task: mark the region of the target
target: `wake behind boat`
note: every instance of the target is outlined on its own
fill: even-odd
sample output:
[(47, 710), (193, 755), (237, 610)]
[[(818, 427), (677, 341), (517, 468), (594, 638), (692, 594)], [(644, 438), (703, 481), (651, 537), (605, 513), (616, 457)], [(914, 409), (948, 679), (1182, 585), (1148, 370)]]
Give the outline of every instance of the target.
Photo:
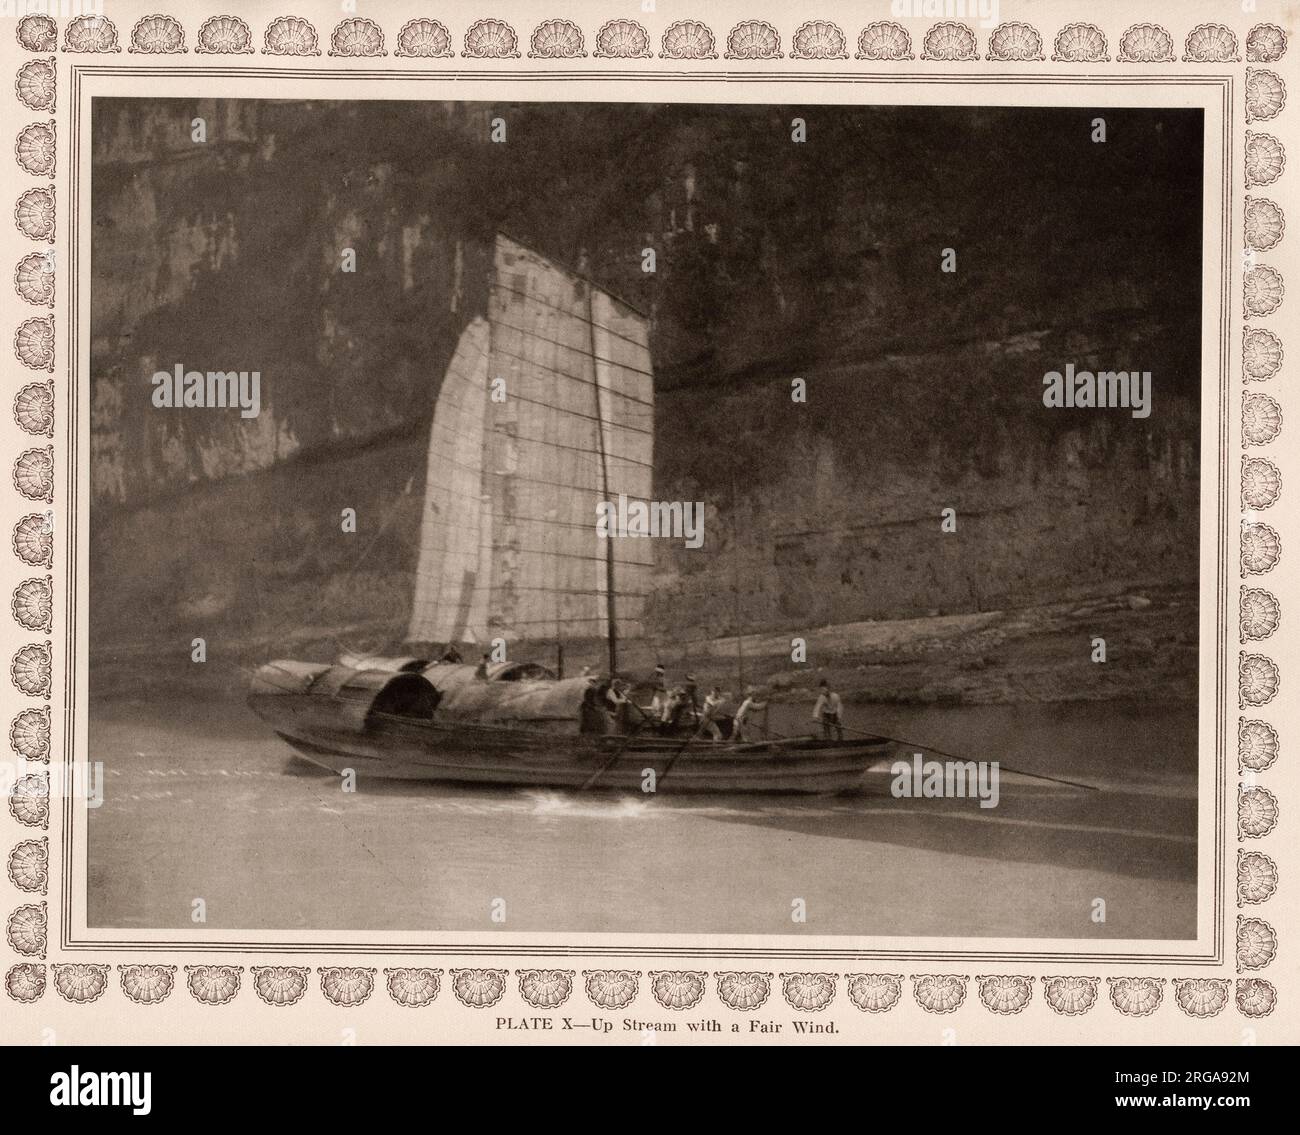
[[(392, 657), (346, 655), (331, 665), (281, 660), (263, 665), (254, 678), (249, 704), (298, 753), (330, 769), (374, 776), (525, 786), (645, 790), (652, 769), (655, 791), (820, 793), (857, 790), (867, 769), (888, 754), (890, 742), (884, 740), (734, 739), (724, 718), (719, 740), (700, 737), (695, 706), (686, 720), (659, 721), (657, 713), (617, 713), (611, 699), (619, 638), (642, 638), (653, 556), (647, 539), (611, 538), (596, 525), (597, 506), (615, 500), (649, 506), (653, 469), (654, 392), (647, 319), (609, 293), (514, 241), (498, 235), (485, 312), (466, 324), (439, 390), (432, 422), (419, 553), (405, 653)], [(456, 664), (461, 650), (554, 650), (561, 659), (564, 639), (600, 637), (608, 643), (609, 667), (604, 677), (569, 678), (537, 663)]]

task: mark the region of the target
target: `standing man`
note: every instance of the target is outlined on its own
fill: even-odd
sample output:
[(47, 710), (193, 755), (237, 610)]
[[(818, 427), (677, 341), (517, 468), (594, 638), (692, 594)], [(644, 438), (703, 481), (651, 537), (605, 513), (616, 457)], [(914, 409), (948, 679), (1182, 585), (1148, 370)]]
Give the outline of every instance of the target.
[(713, 741), (718, 741), (722, 739), (721, 729), (715, 719), (720, 713), (725, 699), (720, 687), (714, 686), (704, 700), (700, 715), (700, 724), (695, 736), (702, 737), (707, 732)]
[(821, 723), (822, 739), (843, 740), (843, 728), (841, 719), (842, 707), (840, 696), (831, 687), (827, 680), (823, 679), (819, 684), (819, 695), (812, 712), (813, 721)]
[(667, 703), (666, 672), (663, 664), (657, 664), (654, 668), (649, 683), (652, 693), (650, 707), (650, 717), (657, 719), (661, 719)]
[(698, 721), (699, 713), (699, 705), (697, 679), (693, 674), (688, 674), (683, 685), (683, 692), (685, 701), (683, 708), (689, 707), (693, 721)]
[(606, 699), (609, 710), (613, 716), (617, 733), (625, 735), (631, 732), (630, 710), (633, 704), (628, 694), (628, 683), (622, 679), (616, 678), (611, 683), (606, 695)]
[(734, 716), (733, 722), (732, 739), (743, 742), (750, 739), (747, 735), (747, 728), (751, 718), (767, 709), (766, 691), (761, 689), (752, 689), (741, 703)]

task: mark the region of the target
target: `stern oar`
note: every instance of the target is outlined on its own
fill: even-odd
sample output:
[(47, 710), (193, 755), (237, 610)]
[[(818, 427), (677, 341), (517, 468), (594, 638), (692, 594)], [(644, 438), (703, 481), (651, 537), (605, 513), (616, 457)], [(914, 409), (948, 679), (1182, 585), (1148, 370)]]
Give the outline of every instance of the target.
[(599, 768), (580, 786), (579, 791), (589, 790), (601, 776), (613, 766), (636, 737), (644, 726), (652, 720), (641, 707), (629, 698), (629, 704), (633, 705), (641, 715), (641, 720), (607, 761)]

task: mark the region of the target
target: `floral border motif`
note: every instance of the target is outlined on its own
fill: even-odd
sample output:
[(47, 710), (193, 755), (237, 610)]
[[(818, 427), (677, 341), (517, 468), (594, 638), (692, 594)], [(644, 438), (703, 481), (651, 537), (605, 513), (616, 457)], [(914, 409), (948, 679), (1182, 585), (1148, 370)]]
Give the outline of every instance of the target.
[(796, 1010), (802, 1012), (820, 1012), (828, 1008), (835, 996), (837, 975), (828, 973), (803, 972), (780, 973), (783, 995), (787, 1003)]
[(1188, 33), (1185, 41), (1183, 58), (1183, 62), (1211, 63), (1240, 62), (1240, 53), (1236, 35), (1226, 25), (1214, 23), (1199, 24)]
[(310, 967), (289, 965), (252, 966), (250, 970), (253, 978), (253, 987), (258, 998), (268, 1005), (277, 1008), (290, 1006), (300, 1002), (307, 990)]
[(748, 20), (735, 25), (728, 34), (725, 58), (736, 60), (769, 60), (782, 58), (780, 34), (774, 26), (764, 20)]
[(1097, 1001), (1100, 978), (1089, 976), (1043, 976), (1044, 999), (1054, 1013), (1064, 1016), (1080, 1016), (1090, 1011)]
[(850, 1001), (860, 1010), (867, 1013), (878, 1014), (889, 1012), (901, 1001), (903, 986), (903, 974), (846, 974), (846, 992)]
[(203, 1005), (216, 1006), (228, 1004), (238, 994), (242, 981), (243, 967), (217, 964), (185, 965), (186, 987), (194, 1000)]
[(513, 27), (504, 21), (492, 18), (475, 21), (465, 32), (463, 54), (467, 58), (488, 59), (515, 59), (520, 57), (518, 49), (518, 37)]
[(251, 30), (247, 22), (239, 17), (230, 15), (220, 15), (207, 18), (199, 28), (195, 50), (199, 54), (250, 54), (254, 53)]
[(56, 80), (57, 70), (56, 58), (52, 56), (46, 59), (35, 59), (27, 61), (19, 67), (14, 83), (17, 99), (30, 111), (55, 111), (57, 88)]
[[(1256, 779), (1275, 767), (1280, 746), (1277, 730), (1261, 717), (1238, 718), (1237, 905), (1256, 910), (1279, 890), (1279, 867), (1257, 843), (1273, 837), (1281, 813), (1277, 794)], [(1249, 124), (1274, 121), (1286, 108), (1286, 82), (1272, 67), (1288, 51), (1288, 34), (1275, 23), (1255, 23), (1243, 40), (1226, 24), (1201, 23), (1186, 31), (1181, 59), (1183, 63), (1240, 65), (1244, 53), (1244, 119)], [(1276, 1009), (1276, 987), (1254, 974), (1274, 962), (1278, 935), (1267, 920), (1238, 912), (1235, 978), (1177, 976), (1169, 980), (1177, 1009), (1196, 1020), (1216, 1016), (1232, 1003), (1244, 1018), (1264, 1018)], [(6, 920), (6, 943), (21, 959), (5, 972), (5, 995), (17, 1003), (36, 1001), (51, 980), (59, 997), (72, 1004), (96, 1003), (108, 990), (109, 965), (45, 961), (49, 910), (41, 901), (13, 906)], [(57, 54), (122, 54), (117, 25), (102, 15), (82, 15), (63, 22), (31, 13), (16, 22), (17, 43), (34, 56), (20, 64), (14, 79), (15, 98), (28, 112), (55, 113)], [(44, 703), (20, 709), (11, 721), (9, 745), (23, 761), (50, 761), (52, 644), (27, 642), (12, 655), (9, 678), (16, 692)], [(1280, 561), (1282, 536), (1256, 514), (1278, 502), (1283, 484), (1275, 462), (1241, 453), (1241, 577), (1271, 572)], [(1286, 175), (1286, 149), (1274, 134), (1247, 129), (1242, 156), (1246, 189), (1274, 186)], [(8, 851), (6, 877), (16, 891), (44, 896), (49, 881), (49, 840), (42, 836), (20, 840)], [(1239, 652), (1238, 695), (1242, 714), (1270, 705), (1280, 693), (1281, 669), (1265, 654)], [(127, 57), (186, 54), (185, 30), (174, 17), (162, 13), (137, 18), (128, 37)], [(14, 222), (23, 238), (52, 246), (56, 237), (55, 186), (24, 187), (13, 207)], [(1176, 63), (1174, 35), (1158, 24), (1134, 23), (1119, 38), (1115, 64)], [(900, 22), (876, 21), (861, 28), (853, 60), (884, 63), (915, 59), (912, 36)], [(1284, 209), (1270, 197), (1246, 197), (1242, 244), (1258, 255), (1274, 251), (1286, 236)], [(835, 22), (810, 18), (792, 32), (790, 60), (848, 61), (847, 37)], [(784, 59), (778, 27), (763, 20), (743, 20), (727, 34), (723, 59), (756, 62)], [(56, 127), (54, 120), (23, 125), (13, 148), (18, 169), (34, 179), (55, 177)], [(307, 994), (310, 969), (302, 965), (251, 966), (253, 991), (266, 1005), (298, 1005)], [(699, 20), (678, 20), (665, 27), (659, 42), (660, 60), (718, 60), (715, 31)], [(1034, 25), (1006, 20), (990, 33), (985, 59), (995, 63), (1044, 61), (1044, 37)], [(238, 15), (212, 15), (195, 32), (194, 54), (254, 55), (252, 28)], [(22, 578), (11, 591), (11, 616), (23, 631), (52, 633), (52, 578)], [(20, 319), (13, 334), (14, 358), (30, 369), (52, 373), (55, 363), (53, 313)], [(1084, 975), (1042, 976), (1044, 1001), (1057, 1016), (1083, 1015), (1095, 1007), (1103, 978)], [(995, 1015), (1018, 1015), (1032, 1001), (1034, 977), (997, 973), (974, 977), (980, 1005)], [(958, 21), (939, 21), (923, 32), (920, 59), (932, 62), (978, 61), (975, 30)], [(322, 54), (317, 27), (302, 17), (281, 16), (264, 28), (262, 54), (308, 58)], [(199, 1005), (228, 1005), (240, 991), (244, 966), (184, 965), (186, 989)], [(1239, 636), (1243, 645), (1270, 638), (1280, 627), (1281, 605), (1269, 589), (1239, 587)], [(395, 36), (395, 58), (454, 58), (451, 31), (436, 19), (409, 19)], [(1284, 342), (1271, 326), (1243, 327), (1242, 362), (1246, 382), (1267, 382), (1281, 370)], [(1255, 263), (1244, 272), (1242, 314), (1256, 322), (1277, 314), (1285, 296), (1285, 283), (1274, 265)], [(343, 1008), (360, 1006), (374, 994), (376, 968), (324, 965), (317, 969), (324, 999)], [(1109, 63), (1107, 36), (1096, 24), (1075, 22), (1055, 32), (1051, 61), (1059, 63)], [(1109, 1001), (1120, 1014), (1143, 1018), (1162, 1007), (1165, 977), (1105, 977)], [(31, 512), (15, 520), (10, 544), (19, 563), (50, 570), (53, 560), (51, 513)], [(650, 32), (634, 20), (615, 18), (597, 31), (593, 56), (603, 60), (651, 59)], [(157, 1004), (174, 992), (176, 964), (118, 965), (121, 993), (136, 1005)], [(1265, 446), (1279, 437), (1284, 412), (1278, 397), (1247, 390), (1241, 402), (1242, 447)], [(931, 1014), (955, 1013), (966, 1002), (970, 976), (916, 973), (909, 976), (916, 1005)], [(586, 970), (581, 975), (589, 1003), (607, 1011), (627, 1007), (640, 993), (641, 970)], [(53, 503), (54, 447), (24, 449), (13, 462), (13, 489), (27, 500)], [(708, 971), (649, 971), (649, 994), (665, 1009), (698, 1007), (707, 993)], [(712, 974), (719, 1002), (740, 1013), (767, 1003), (775, 974), (720, 970)], [(465, 29), (462, 55), (472, 59), (518, 59), (519, 39), (510, 23), (488, 17)], [(385, 33), (377, 22), (357, 16), (334, 27), (327, 55), (342, 59), (384, 57)], [(862, 1013), (886, 1013), (901, 1001), (903, 974), (845, 974), (847, 998)], [(839, 974), (792, 972), (777, 976), (785, 1002), (799, 1012), (820, 1012), (833, 1003)], [(9, 791), (9, 813), (27, 829), (49, 826), (49, 772), (26, 772)], [(584, 30), (570, 20), (541, 21), (530, 36), (529, 59), (586, 58)], [(520, 998), (535, 1009), (555, 1008), (569, 1000), (577, 974), (571, 970), (516, 970)], [(13, 271), (17, 295), (32, 306), (54, 309), (55, 268), (49, 252), (24, 254)], [(454, 998), (468, 1008), (487, 1008), (505, 997), (508, 969), (451, 969)], [(441, 969), (386, 968), (385, 985), (393, 1003), (413, 1008), (433, 1004), (441, 987)], [(14, 396), (15, 419), (29, 435), (54, 436), (53, 382), (23, 384)]]
[(990, 35), (988, 57), (989, 61), (1010, 62), (1044, 61), (1042, 37), (1032, 25), (1017, 21), (1009, 21), (998, 25)]
[(505, 994), (507, 986), (506, 979), (508, 971), (504, 969), (482, 968), (472, 968), (458, 969), (454, 968), (449, 971), (453, 994), (458, 1002), (470, 1008), (479, 1009), (491, 1007), (497, 1004)]
[(1180, 978), (1174, 977), (1173, 982), (1175, 1003), (1188, 1016), (1199, 1019), (1204, 1019), (1215, 1016), (1223, 1010), (1230, 998), (1231, 980), (1227, 978), (1212, 978), (1206, 977)]
[(101, 15), (90, 14), (77, 16), (68, 23), (65, 29), (62, 50), (75, 53), (113, 53), (120, 52), (117, 29), (112, 21)]
[(52, 254), (47, 250), (29, 253), (17, 262), (14, 272), (14, 288), (19, 297), (33, 306), (54, 307), (55, 291), (55, 274), (51, 266)]
[[(1276, 828), (1280, 809), (1275, 795), (1256, 780), (1274, 764), (1281, 743), (1276, 730), (1267, 720), (1243, 717), (1238, 721), (1238, 767), (1242, 777), (1238, 797), (1237, 907), (1265, 904), (1277, 890), (1280, 875), (1275, 860), (1264, 852), (1244, 845), (1268, 838)], [(1274, 527), (1259, 520), (1253, 513), (1277, 502), (1282, 486), (1276, 464), (1241, 454), (1241, 575), (1261, 575), (1275, 568), (1281, 556), (1281, 537)], [(1244, 1017), (1264, 1017), (1273, 1011), (1277, 992), (1268, 981), (1240, 975), (1267, 966), (1276, 950), (1276, 935), (1265, 921), (1239, 913), (1235, 957), (1237, 975), (1235, 1006)], [(1285, 173), (1285, 150), (1275, 135), (1246, 129), (1243, 144), (1244, 181), (1247, 190), (1277, 183)], [(1253, 255), (1274, 250), (1285, 237), (1285, 217), (1272, 199), (1247, 196), (1243, 216), (1242, 245)], [(1286, 289), (1281, 275), (1271, 264), (1251, 262), (1243, 275), (1242, 302), (1245, 318), (1258, 321), (1274, 314), (1282, 304)], [(1265, 655), (1242, 651), (1239, 657), (1239, 707), (1245, 710), (1269, 705), (1280, 690), (1280, 672), (1276, 663)], [(1246, 124), (1276, 120), (1286, 105), (1286, 84), (1274, 70), (1247, 66), (1244, 96)], [(1248, 390), (1241, 397), (1241, 436), (1243, 446), (1261, 446), (1275, 439), (1282, 428), (1283, 408), (1276, 397)], [(1239, 594), (1242, 645), (1271, 636), (1280, 624), (1281, 609), (1274, 594), (1262, 588), (1242, 586)], [(1243, 377), (1248, 381), (1267, 381), (1281, 369), (1283, 341), (1268, 327), (1248, 327), (1243, 330)], [(1228, 981), (1204, 980), (1175, 986), (1178, 1005), (1192, 1017), (1214, 1016), (1228, 1001)], [(1274, 24), (1256, 24), (1246, 36), (1246, 59), (1252, 63), (1275, 63), (1286, 50), (1286, 34)], [(1192, 54), (1192, 39), (1200, 27), (1188, 35), (1188, 55)]]
[(97, 1001), (107, 990), (110, 965), (102, 963), (55, 963), (51, 964), (55, 990), (62, 999), (75, 1004), (87, 1004)]
[(1117, 62), (1134, 63), (1171, 63), (1176, 61), (1173, 38), (1164, 27), (1151, 23), (1140, 23), (1132, 26), (1123, 33), (1120, 39)]
[(643, 59), (652, 57), (649, 32), (639, 23), (630, 19), (620, 18), (606, 22), (597, 33), (593, 54), (594, 58)]
[(263, 54), (280, 56), (317, 56), (321, 55), (316, 28), (307, 20), (293, 16), (284, 16), (272, 21), (265, 30), (263, 40)]
[(965, 1001), (969, 976), (952, 974), (926, 974), (912, 976), (914, 998), (917, 1004), (927, 1012), (938, 1014), (947, 1014), (956, 1011)]
[(575, 971), (555, 969), (531, 969), (517, 971), (518, 986), (521, 998), (533, 1008), (544, 1010), (556, 1009), (566, 1003), (573, 992)]
[(1032, 999), (1033, 987), (1033, 977), (1028, 975), (992, 975), (976, 977), (980, 1000), (989, 1011), (1001, 1015), (1014, 1015), (1023, 1011)]
[(891, 21), (877, 21), (867, 25), (860, 33), (854, 58), (858, 60), (909, 61), (915, 58), (910, 35), (902, 25)]
[(1137, 977), (1107, 977), (1108, 996), (1114, 1008), (1124, 1015), (1134, 1017), (1145, 1017), (1153, 1014), (1162, 1005), (1166, 979), (1162, 977), (1141, 976)]
[(331, 35), (331, 45), (328, 54), (333, 57), (357, 58), (366, 57), (381, 57), (387, 54), (384, 48), (384, 35), (378, 24), (368, 18), (360, 17), (353, 17), (338, 23)]
[(129, 52), (144, 54), (181, 54), (186, 52), (183, 28), (175, 18), (167, 15), (149, 15), (138, 20), (131, 30)]
[(1279, 627), (1281, 615), (1280, 604), (1274, 595), (1266, 589), (1254, 587), (1244, 587), (1240, 589), (1239, 604), (1239, 637), (1242, 644), (1271, 637)]
[(28, 839), (16, 844), (9, 854), (6, 869), (11, 884), (19, 891), (46, 896), (49, 874), (49, 850), (48, 837), (43, 836), (38, 839)]
[(421, 1008), (433, 1003), (441, 989), (442, 969), (422, 967), (394, 967), (384, 969), (386, 987), (392, 1001), (400, 1006), (410, 1008)]
[(46, 988), (46, 973), (44, 964), (21, 962), (10, 967), (5, 976), (5, 994), (13, 1000), (20, 1003), (30, 1003), (40, 999)]
[(566, 19), (549, 19), (538, 25), (531, 35), (528, 57), (538, 59), (569, 58), (587, 58), (582, 30), (573, 21)]
[(419, 18), (408, 21), (399, 31), (394, 56), (405, 58), (449, 58), (455, 55), (450, 32), (444, 24), (435, 19)]
[(1285, 106), (1287, 94), (1285, 81), (1276, 72), (1262, 68), (1247, 68), (1244, 94), (1247, 123), (1270, 121), (1278, 116)]
[(1258, 970), (1268, 967), (1276, 957), (1278, 949), (1278, 936), (1273, 926), (1261, 917), (1237, 915), (1236, 958), (1238, 970)]
[(773, 974), (750, 971), (725, 971), (714, 974), (718, 998), (724, 1004), (736, 1011), (745, 1012), (754, 1011), (766, 1003), (770, 995)]
[(941, 21), (930, 28), (924, 37), (921, 56), (922, 60), (950, 62), (969, 62), (978, 61), (976, 34), (969, 25), (956, 21)]
[(847, 42), (843, 31), (833, 22), (825, 20), (810, 20), (801, 25), (794, 33), (790, 58), (802, 60), (848, 60)]
[(1287, 50), (1288, 38), (1287, 33), (1278, 25), (1270, 23), (1262, 23), (1254, 26), (1248, 35), (1246, 43), (1246, 57), (1249, 62), (1271, 63), (1280, 60)]
[(1268, 901), (1277, 890), (1279, 878), (1277, 865), (1273, 859), (1261, 851), (1237, 848), (1237, 885), (1238, 901), (1240, 905), (1259, 905)]
[(345, 966), (318, 967), (322, 995), (333, 1005), (345, 1008), (352, 1008), (364, 1003), (373, 993), (377, 969), (373, 967)]
[(649, 971), (652, 997), (664, 1008), (675, 1011), (687, 1010), (696, 1007), (703, 998), (706, 991), (707, 971)]
[(19, 45), (26, 50), (34, 52), (48, 52), (56, 49), (58, 40), (56, 22), (49, 15), (35, 14), (23, 15), (18, 23), (16, 32)]
[(1286, 159), (1285, 147), (1273, 134), (1247, 130), (1246, 134), (1245, 151), (1245, 184), (1247, 188), (1271, 185), (1281, 176), (1285, 169)]
[(1109, 62), (1107, 39), (1099, 27), (1091, 23), (1077, 22), (1068, 24), (1059, 31), (1054, 40), (1052, 62), (1079, 63)]
[(52, 119), (47, 121), (31, 123), (21, 129), (15, 141), (14, 150), (17, 163), (24, 172), (33, 177), (53, 177), (55, 173), (57, 139), (56, 138), (56, 122)]
[(132, 964), (118, 967), (120, 985), (125, 996), (136, 1004), (153, 1005), (165, 1000), (173, 991), (177, 966), (173, 964)]
[(660, 58), (696, 60), (717, 59), (716, 40), (712, 30), (698, 20), (679, 20), (669, 25), (661, 39)]

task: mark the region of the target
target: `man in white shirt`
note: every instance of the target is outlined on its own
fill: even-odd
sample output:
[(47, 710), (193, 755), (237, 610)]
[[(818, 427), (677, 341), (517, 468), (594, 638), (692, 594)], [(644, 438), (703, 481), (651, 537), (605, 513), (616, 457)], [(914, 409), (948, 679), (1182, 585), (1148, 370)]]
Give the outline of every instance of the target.
[(842, 706), (840, 697), (830, 686), (827, 680), (823, 679), (819, 684), (819, 695), (812, 712), (813, 721), (820, 723), (823, 739), (843, 740), (843, 728), (841, 720)]
[(751, 690), (741, 704), (734, 716), (733, 722), (732, 739), (739, 741), (746, 741), (750, 739), (747, 734), (747, 728), (751, 718), (767, 709), (766, 692), (762, 690)]
[(721, 712), (722, 706), (725, 700), (725, 696), (719, 687), (714, 686), (704, 699), (700, 714), (700, 724), (695, 736), (701, 737), (708, 733), (713, 741), (718, 741), (722, 739), (722, 732), (715, 719)]

